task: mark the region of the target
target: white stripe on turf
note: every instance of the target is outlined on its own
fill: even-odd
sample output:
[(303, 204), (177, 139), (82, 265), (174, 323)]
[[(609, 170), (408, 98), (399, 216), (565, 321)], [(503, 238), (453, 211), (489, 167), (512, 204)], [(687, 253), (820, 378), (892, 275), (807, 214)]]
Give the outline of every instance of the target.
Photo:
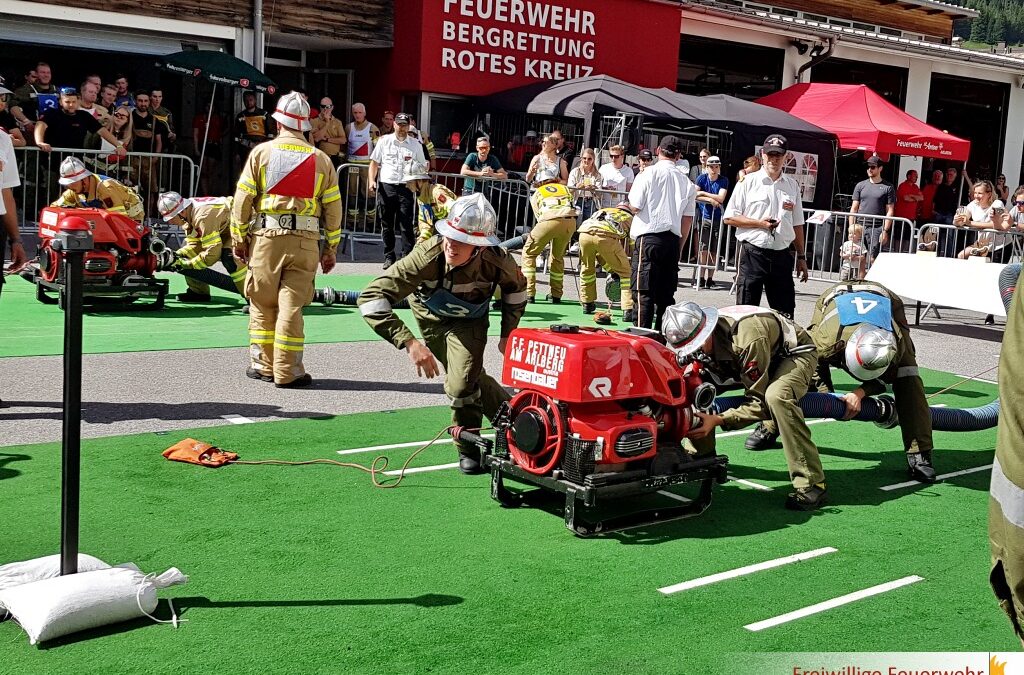
[(672, 585), (658, 589), (662, 593), (666, 595), (703, 586), (773, 568), (817, 557), (839, 551), (833, 547), (824, 547), (818, 549), (754, 564)]
[(250, 419), (246, 417), (234, 414), (221, 415), (222, 418), (231, 423), (236, 425), (254, 423), (254, 420)]
[[(992, 463), (981, 466), (935, 476), (937, 481), (968, 474), (989, 470), (993, 467)], [(929, 485), (915, 480), (913, 481), (907, 481), (881, 487), (880, 489), (884, 491), (891, 491), (911, 487)]]
[(688, 503), (692, 502), (692, 500), (677, 494), (662, 490), (656, 493), (684, 503)]
[[(372, 446), (343, 450), (335, 451), (340, 455), (356, 454), (381, 450), (424, 446), (429, 442), (429, 440), (384, 445)], [(433, 445), (446, 444), (454, 443), (452, 438), (442, 438), (433, 442)], [(484, 434), (482, 438), (494, 438), (494, 434)]]
[(732, 481), (758, 490), (765, 491), (772, 491), (774, 488), (744, 479), (740, 479), (733, 476), (729, 474), (728, 479)]
[(900, 579), (871, 587), (816, 604), (769, 619), (749, 624), (743, 627), (753, 632), (759, 631), (825, 611), (869, 597), (877, 595), (924, 580), (921, 576), (912, 575)]
[[(428, 472), (456, 468), (460, 465), (456, 462), (447, 464), (416, 467), (409, 468), (404, 470), (404, 474), (407, 475), (417, 473)], [(385, 471), (383, 475), (394, 476), (403, 473), (401, 469), (397, 469), (395, 470)]]

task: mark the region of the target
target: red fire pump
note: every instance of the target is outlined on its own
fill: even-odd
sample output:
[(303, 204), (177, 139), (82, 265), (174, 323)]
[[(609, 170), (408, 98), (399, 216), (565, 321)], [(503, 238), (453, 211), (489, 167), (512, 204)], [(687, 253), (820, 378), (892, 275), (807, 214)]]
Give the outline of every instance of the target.
[[(660, 334), (642, 329), (619, 332), (557, 324), (549, 329), (519, 329), (510, 334), (504, 359), (503, 382), (519, 390), (491, 421), (496, 433), (492, 452), (489, 442), (462, 431), (459, 438), (472, 440), (485, 449), (484, 462), (492, 473), (492, 496), (504, 506), (516, 506), (532, 493), (507, 489), (505, 479), (540, 488), (532, 492), (565, 494), (565, 526), (580, 536), (697, 515), (710, 506), (713, 483), (725, 481), (728, 458), (722, 455), (696, 457), (684, 451), (680, 443), (696, 421), (693, 409), (710, 409), (717, 394), (712, 384), (701, 382), (699, 364), (678, 365), (675, 353), (663, 344)], [(600, 505), (664, 489), (673, 484), (701, 482), (698, 496), (684, 504), (595, 518)]]
[(83, 218), (90, 226), (94, 240), (94, 249), (85, 255), (83, 299), (89, 303), (115, 298), (128, 303), (142, 297), (154, 298), (153, 308), (163, 307), (168, 288), (168, 280), (154, 278), (154, 272), (173, 261), (173, 254), (151, 229), (122, 214), (113, 213), (100, 209), (73, 209), (46, 207), (41, 210), (39, 224), (38, 267), (33, 274), (38, 300), (48, 304), (56, 303), (58, 299), (48, 296), (47, 291), (60, 292), (64, 285), (62, 253), (53, 248), (52, 243), (58, 233), (57, 224), (66, 216), (71, 215)]

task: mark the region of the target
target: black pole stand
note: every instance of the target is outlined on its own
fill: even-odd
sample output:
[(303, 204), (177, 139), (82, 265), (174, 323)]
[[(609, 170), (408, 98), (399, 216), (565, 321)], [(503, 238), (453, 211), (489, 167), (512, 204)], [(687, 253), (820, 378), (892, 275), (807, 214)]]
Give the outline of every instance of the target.
[[(61, 236), (54, 241), (54, 247), (64, 252), (63, 268), (64, 284), (61, 301), (65, 316), (64, 327), (64, 354), (61, 503), (61, 531), (60, 572), (62, 576), (76, 573), (79, 546), (81, 409), (82, 351), (82, 296), (85, 252), (92, 248), (92, 237), (85, 222), (78, 218), (69, 218), (61, 223)], [(81, 225), (73, 224), (64, 225), (70, 220), (81, 221)], [(79, 230), (85, 225), (84, 234)]]

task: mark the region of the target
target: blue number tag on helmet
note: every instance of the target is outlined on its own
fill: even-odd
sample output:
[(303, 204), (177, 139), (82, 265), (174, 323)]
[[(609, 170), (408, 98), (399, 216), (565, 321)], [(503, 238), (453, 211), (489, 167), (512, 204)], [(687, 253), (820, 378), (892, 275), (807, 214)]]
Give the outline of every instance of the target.
[(865, 292), (844, 293), (835, 298), (835, 302), (839, 320), (841, 325), (846, 326), (866, 323), (892, 332), (892, 312), (891, 301), (886, 297), (877, 294)]

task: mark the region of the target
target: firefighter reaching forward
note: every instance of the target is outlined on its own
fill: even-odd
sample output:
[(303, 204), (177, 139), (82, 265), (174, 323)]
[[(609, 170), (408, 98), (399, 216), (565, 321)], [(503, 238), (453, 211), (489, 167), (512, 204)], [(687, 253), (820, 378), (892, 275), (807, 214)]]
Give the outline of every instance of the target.
[[(304, 333), (302, 307), (312, 301), (317, 262), (326, 274), (335, 266), (337, 246), (340, 242), (342, 209), (337, 175), (329, 157), (306, 141), (304, 132), (311, 130), (309, 105), (298, 93), (292, 92), (280, 98), (272, 117), (278, 122), (279, 136), (258, 145), (249, 154), (237, 183), (231, 215), (232, 244), (236, 258), (249, 265), (244, 295), (250, 300), (249, 332), (251, 364), (246, 373), (250, 378), (274, 382), (278, 388), (308, 387), (313, 380), (303, 367)], [(320, 248), (321, 229), (325, 232), (326, 242), (322, 254)], [(254, 209), (256, 220), (250, 225)]]
[[(526, 281), (513, 257), (498, 246), (495, 211), (480, 193), (458, 198), (451, 207), (448, 217), (435, 223), (438, 235), (417, 246), (364, 289), (358, 300), (362, 316), (376, 333), (400, 349), (406, 349), (419, 374), (431, 378), (439, 374), (438, 360), (445, 369), (444, 389), (451, 401), (453, 423), (471, 429), (480, 429), (483, 416), (492, 417), (501, 403), (509, 399), (509, 394), (483, 370), (483, 355), (487, 340), (489, 300), (497, 287), (501, 289), (501, 328), (498, 348), (503, 354), (508, 336), (518, 325), (527, 303)], [(391, 308), (407, 296), (424, 341), (418, 341)], [(468, 475), (482, 472), (479, 453), (475, 447), (459, 444), (460, 470)]]
[(688, 436), (700, 455), (712, 453), (715, 446), (715, 426), (727, 430), (739, 429), (772, 416), (777, 421), (794, 491), (787, 496), (786, 508), (807, 511), (820, 508), (826, 501), (825, 480), (818, 452), (798, 402), (807, 392), (817, 365), (817, 357), (813, 342), (807, 332), (779, 313), (769, 309), (742, 305), (718, 310), (688, 302), (668, 307), (665, 313), (662, 328), (668, 344), (681, 358), (696, 355), (713, 377), (726, 389), (731, 386), (745, 390), (746, 400), (742, 405), (719, 414), (697, 412), (701, 424)]
[(142, 224), (145, 217), (144, 209), (141, 199), (135, 190), (112, 178), (95, 174), (87, 169), (78, 157), (67, 157), (62, 162), (59, 169), (60, 175), (58, 183), (67, 189), (50, 205), (54, 207), (77, 208), (97, 208), (124, 215)]

